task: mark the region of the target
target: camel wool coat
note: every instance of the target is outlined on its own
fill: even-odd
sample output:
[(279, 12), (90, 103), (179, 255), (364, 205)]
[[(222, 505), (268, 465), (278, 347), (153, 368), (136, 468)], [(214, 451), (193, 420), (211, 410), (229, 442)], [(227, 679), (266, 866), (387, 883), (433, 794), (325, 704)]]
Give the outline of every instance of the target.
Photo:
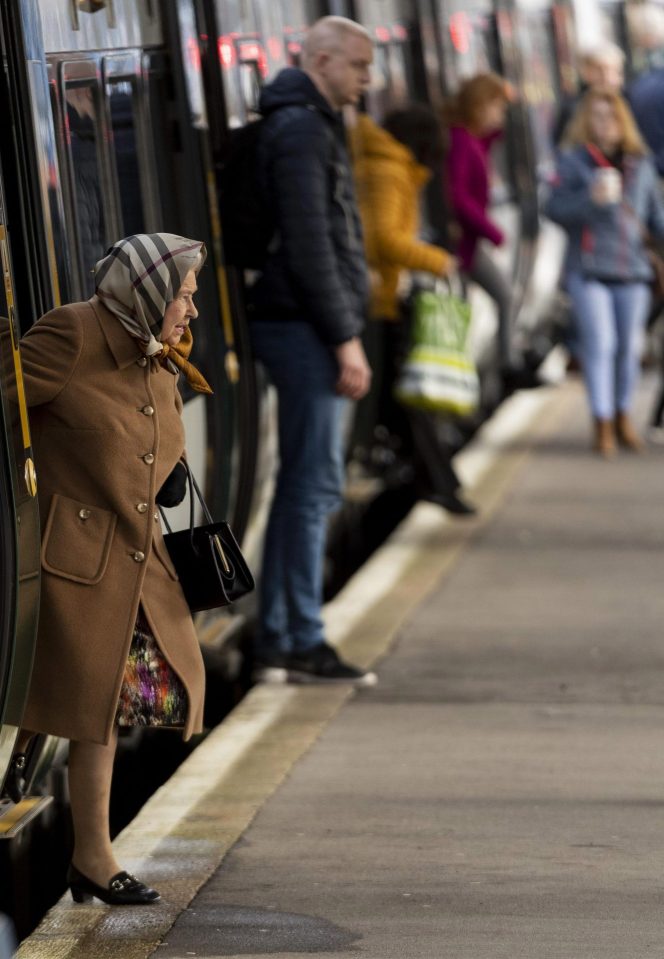
[(57, 308), (40, 319), (21, 340), (21, 354), (36, 463), (42, 534), (42, 589), (36, 654), (24, 724), (26, 729), (76, 740), (107, 744), (112, 733), (120, 689), (140, 602), (164, 657), (182, 681), (189, 699), (184, 733), (185, 739), (201, 729), (205, 678), (202, 657), (189, 610), (164, 543), (154, 497), (184, 452), (185, 441), (177, 376), (160, 366), (155, 370), (142, 353), (139, 344), (95, 296), (90, 301)]

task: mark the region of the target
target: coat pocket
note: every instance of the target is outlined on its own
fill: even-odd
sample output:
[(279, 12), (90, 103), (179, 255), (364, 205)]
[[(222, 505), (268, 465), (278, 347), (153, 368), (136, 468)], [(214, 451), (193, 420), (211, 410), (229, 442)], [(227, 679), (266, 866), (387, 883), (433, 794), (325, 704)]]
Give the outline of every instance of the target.
[(100, 582), (107, 568), (117, 520), (116, 514), (98, 507), (88, 505), (58, 494), (53, 494), (42, 543), (41, 560), (43, 569), (52, 574), (84, 585), (94, 585)]

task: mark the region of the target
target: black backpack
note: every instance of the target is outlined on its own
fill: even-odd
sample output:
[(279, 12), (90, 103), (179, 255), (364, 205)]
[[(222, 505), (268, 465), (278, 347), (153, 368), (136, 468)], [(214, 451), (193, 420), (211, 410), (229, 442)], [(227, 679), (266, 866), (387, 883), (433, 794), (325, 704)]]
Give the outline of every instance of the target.
[(218, 184), (222, 233), (226, 262), (239, 269), (261, 270), (264, 266), (270, 244), (275, 232), (274, 220), (260, 184), (258, 170), (258, 145), (264, 122), (262, 117), (231, 133), (230, 144), (224, 163), (218, 173)]

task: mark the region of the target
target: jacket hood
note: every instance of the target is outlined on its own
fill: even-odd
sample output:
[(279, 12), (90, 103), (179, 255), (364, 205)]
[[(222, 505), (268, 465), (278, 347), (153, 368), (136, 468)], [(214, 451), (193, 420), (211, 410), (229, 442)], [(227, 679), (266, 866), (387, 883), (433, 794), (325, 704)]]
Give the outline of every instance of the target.
[(417, 162), (411, 150), (378, 125), (367, 114), (361, 114), (358, 119), (352, 135), (353, 152), (357, 162), (367, 161), (386, 161), (395, 162), (411, 170), (416, 182), (425, 182), (433, 175), (428, 168)]
[(303, 106), (312, 106), (336, 120), (338, 115), (329, 102), (317, 88), (309, 76), (301, 69), (294, 67), (289, 67), (280, 71), (272, 82), (266, 85), (262, 90), (259, 101), (259, 109), (262, 115), (266, 116), (275, 110), (288, 106), (298, 105)]

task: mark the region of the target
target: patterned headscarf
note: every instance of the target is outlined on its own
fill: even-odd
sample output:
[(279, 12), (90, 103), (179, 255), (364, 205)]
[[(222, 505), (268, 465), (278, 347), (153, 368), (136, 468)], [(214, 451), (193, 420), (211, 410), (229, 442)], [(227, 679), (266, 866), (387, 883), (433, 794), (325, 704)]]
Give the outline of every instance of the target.
[(188, 360), (193, 344), (193, 338), (188, 327), (177, 347), (172, 347), (160, 341), (165, 310), (177, 294), (187, 275), (193, 269), (199, 270), (207, 257), (204, 243), (166, 233), (132, 235), (115, 243), (95, 267), (96, 294), (132, 336), (139, 340), (147, 356), (174, 372), (181, 371), (195, 391), (212, 394), (211, 388), (202, 375)]

